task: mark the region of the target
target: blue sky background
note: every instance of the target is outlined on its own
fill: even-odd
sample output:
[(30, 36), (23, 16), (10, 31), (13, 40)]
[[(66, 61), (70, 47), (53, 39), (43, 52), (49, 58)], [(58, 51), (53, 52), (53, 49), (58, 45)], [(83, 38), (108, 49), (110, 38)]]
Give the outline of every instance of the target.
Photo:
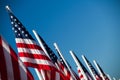
[(13, 12), (24, 25), (27, 29), (32, 35), (35, 38), (32, 32), (32, 29), (34, 29), (41, 35), (51, 48), (55, 51), (55, 50), (52, 43), (57, 42), (65, 58), (71, 65), (76, 72), (76, 67), (74, 62), (72, 58), (69, 53), (69, 50), (73, 50), (82, 62), (84, 63), (81, 57), (82, 53), (83, 54), (91, 61), (95, 59), (100, 64), (104, 71), (110, 75), (111, 77), (120, 78), (120, 1), (118, 0), (18, 0), (20, 1), (14, 0), (0, 0), (0, 35), (2, 35), (5, 39), (14, 49), (17, 52), (15, 41), (15, 37), (11, 27), (9, 16), (6, 10), (5, 9), (5, 5), (10, 5), (11, 8)]

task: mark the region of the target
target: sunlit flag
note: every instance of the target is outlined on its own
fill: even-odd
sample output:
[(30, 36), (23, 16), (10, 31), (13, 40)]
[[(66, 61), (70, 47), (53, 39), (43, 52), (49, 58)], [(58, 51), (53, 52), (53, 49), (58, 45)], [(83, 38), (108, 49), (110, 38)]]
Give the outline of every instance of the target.
[(74, 60), (77, 66), (79, 76), (81, 80), (93, 80), (92, 76), (90, 74), (87, 70), (82, 63), (78, 58), (73, 51), (70, 51), (70, 53)]
[(88, 59), (83, 55), (82, 56), (82, 57), (88, 68), (92, 75), (95, 80), (102, 80), (102, 79), (96, 70), (92, 65)]
[(70, 73), (66, 67), (58, 58), (52, 50), (46, 43), (41, 36), (34, 31), (33, 31), (37, 38), (39, 38), (40, 42), (41, 45), (43, 49), (46, 53), (48, 56), (56, 66), (62, 73), (63, 71), (63, 73), (69, 80), (73, 80), (73, 79)]
[(4, 41), (0, 35), (0, 80), (34, 80), (32, 75), (29, 70), (25, 67), (21, 60), (20, 60), (15, 52), (7, 43), (6, 41), (5, 43), (5, 39)]
[(109, 80), (109, 79), (105, 73), (100, 66), (94, 59), (93, 61), (95, 65), (98, 70), (98, 72), (99, 72), (101, 77), (102, 77), (103, 80)]
[[(40, 46), (38, 45), (37, 44), (33, 38), (25, 28), (22, 24), (15, 16), (9, 8), (7, 6), (7, 8), (10, 18), (12, 26), (13, 26), (12, 29), (14, 31), (15, 35), (16, 39), (15, 37), (16, 42), (19, 55), (20, 59), (23, 61), (26, 66), (36, 68), (40, 70), (48, 70), (47, 74), (49, 74), (44, 76), (42, 77), (46, 80), (52, 79), (53, 80), (65, 80), (65, 78), (63, 74), (58, 70), (52, 62), (46, 55)], [(53, 72), (52, 77), (49, 73), (49, 71), (53, 71), (52, 74)]]

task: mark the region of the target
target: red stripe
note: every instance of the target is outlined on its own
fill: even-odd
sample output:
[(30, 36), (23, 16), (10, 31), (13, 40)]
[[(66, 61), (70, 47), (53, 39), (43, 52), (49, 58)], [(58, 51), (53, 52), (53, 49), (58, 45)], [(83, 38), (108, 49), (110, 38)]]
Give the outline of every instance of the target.
[(20, 74), (19, 66), (18, 59), (16, 54), (11, 47), (9, 47), (10, 49), (10, 54), (12, 63), (13, 69), (14, 78), (15, 80), (20, 79), (21, 79)]
[(3, 64), (1, 65), (0, 66), (1, 78), (1, 80), (8, 80), (7, 74), (6, 65), (4, 54), (2, 43), (2, 38), (0, 36), (0, 64)]
[[(49, 79), (50, 70), (46, 71), (48, 70), (44, 70), (45, 74), (45, 80), (49, 80), (50, 78)], [(52, 79), (51, 78), (51, 80), (52, 80)]]
[(56, 73), (55, 71), (51, 71), (51, 75), (49, 76), (51, 76), (51, 80), (55, 80), (55, 79), (56, 75), (55, 77)]
[[(66, 69), (64, 65), (59, 61), (58, 62), (59, 66), (62, 71), (69, 80), (70, 80), (71, 76), (70, 72)], [(67, 72), (64, 71), (65, 68)]]
[(60, 72), (59, 71), (60, 75), (60, 80), (70, 80), (70, 79)]
[(47, 65), (37, 64), (36, 63), (24, 62), (25, 65), (29, 67), (32, 67), (45, 70), (53, 70), (58, 71), (55, 67)]
[(17, 47), (24, 48), (36, 49), (41, 50), (43, 51), (41, 47), (35, 44), (30, 44), (20, 43), (16, 43)]
[(41, 59), (51, 61), (46, 55), (34, 54), (29, 53), (25, 53), (23, 52), (24, 53), (19, 53), (19, 56), (22, 57), (26, 57), (36, 59)]

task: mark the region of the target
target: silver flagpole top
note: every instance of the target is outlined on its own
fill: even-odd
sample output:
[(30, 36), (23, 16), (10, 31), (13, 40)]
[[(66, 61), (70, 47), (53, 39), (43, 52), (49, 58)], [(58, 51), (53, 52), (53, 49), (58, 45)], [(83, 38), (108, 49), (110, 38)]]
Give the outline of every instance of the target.
[(9, 6), (7, 4), (5, 7), (8, 11), (12, 12)]

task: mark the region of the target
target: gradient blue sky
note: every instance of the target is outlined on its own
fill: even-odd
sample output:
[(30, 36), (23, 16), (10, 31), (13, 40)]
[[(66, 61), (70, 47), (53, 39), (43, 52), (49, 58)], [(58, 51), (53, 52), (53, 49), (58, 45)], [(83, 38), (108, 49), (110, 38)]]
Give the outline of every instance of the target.
[(14, 49), (17, 52), (16, 46), (14, 38), (15, 37), (13, 32), (11, 28), (10, 20), (7, 12), (5, 9), (5, 5), (10, 5), (11, 8), (13, 12), (24, 25), (32, 35), (35, 38), (32, 32), (32, 29), (34, 29), (41, 35), (51, 48), (55, 51), (55, 50), (52, 43), (57, 42), (66, 60), (70, 63), (74, 70), (76, 70), (76, 67), (74, 62), (72, 58), (69, 53), (69, 50), (73, 50), (82, 62), (83, 62), (81, 55), (83, 54), (92, 62), (93, 59), (97, 60), (105, 72), (109, 74), (111, 77), (120, 78), (120, 26), (120, 1), (118, 0), (18, 0), (20, 1), (14, 0), (0, 0), (0, 35), (2, 35), (6, 40)]

